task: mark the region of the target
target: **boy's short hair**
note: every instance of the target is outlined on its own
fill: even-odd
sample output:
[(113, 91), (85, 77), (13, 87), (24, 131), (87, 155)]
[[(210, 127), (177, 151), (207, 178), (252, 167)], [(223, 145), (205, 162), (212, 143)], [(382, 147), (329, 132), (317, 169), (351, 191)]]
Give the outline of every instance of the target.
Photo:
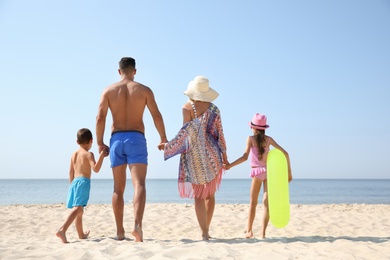
[(92, 138), (93, 140), (93, 138), (92, 134), (90, 130), (86, 128), (81, 128), (77, 133), (77, 140), (79, 144), (85, 144), (89, 143)]
[(119, 62), (119, 68), (120, 70), (125, 71), (129, 69), (135, 69), (136, 67), (136, 63), (134, 58), (128, 57), (123, 57)]

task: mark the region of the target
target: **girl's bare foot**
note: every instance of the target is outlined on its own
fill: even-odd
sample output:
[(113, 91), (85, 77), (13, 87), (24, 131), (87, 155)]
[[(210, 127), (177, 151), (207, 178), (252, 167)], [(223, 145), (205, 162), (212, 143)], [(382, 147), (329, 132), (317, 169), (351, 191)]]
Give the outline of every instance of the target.
[(63, 243), (69, 243), (67, 240), (66, 235), (64, 231), (57, 231), (56, 234), (56, 236), (60, 238)]
[(138, 227), (135, 227), (133, 231), (131, 232), (135, 239), (135, 242), (143, 242), (143, 235), (142, 228)]
[(81, 239), (87, 239), (89, 236), (90, 230), (87, 231), (87, 233), (86, 231), (82, 237), (78, 237)]

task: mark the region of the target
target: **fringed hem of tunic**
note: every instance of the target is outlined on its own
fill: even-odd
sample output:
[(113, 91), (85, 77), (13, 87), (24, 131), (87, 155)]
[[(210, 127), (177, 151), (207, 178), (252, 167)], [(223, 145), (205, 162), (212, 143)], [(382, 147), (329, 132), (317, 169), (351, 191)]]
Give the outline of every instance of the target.
[(223, 168), (221, 168), (220, 173), (216, 175), (214, 179), (211, 181), (205, 184), (193, 184), (189, 182), (184, 182), (179, 180), (178, 184), (178, 188), (180, 196), (180, 197), (185, 198), (194, 198), (205, 199), (209, 197), (214, 194), (219, 189), (222, 179), (222, 177), (225, 172)]

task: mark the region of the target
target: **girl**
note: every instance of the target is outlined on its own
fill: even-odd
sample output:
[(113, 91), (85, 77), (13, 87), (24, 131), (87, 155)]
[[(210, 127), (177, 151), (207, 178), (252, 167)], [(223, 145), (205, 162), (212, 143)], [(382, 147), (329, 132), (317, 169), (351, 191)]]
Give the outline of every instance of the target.
[(264, 189), (263, 202), (264, 210), (262, 220), (261, 238), (265, 238), (266, 229), (268, 224), (269, 218), (267, 184), (267, 172), (266, 163), (270, 145), (282, 151), (286, 156), (288, 164), (288, 177), (290, 182), (292, 178), (289, 155), (283, 148), (276, 143), (272, 137), (265, 135), (265, 129), (270, 126), (266, 124), (267, 116), (258, 113), (253, 116), (252, 121), (248, 123), (253, 132), (253, 136), (247, 138), (245, 151), (242, 156), (230, 164), (226, 165), (227, 170), (247, 160), (250, 153), (251, 157), (250, 163), (252, 167), (250, 175), (252, 179), (250, 194), (250, 207), (248, 219), (248, 225), (246, 233), (246, 238), (251, 238), (253, 235), (252, 226), (255, 218), (257, 203), (258, 205), (258, 196), (262, 185), (264, 182)]

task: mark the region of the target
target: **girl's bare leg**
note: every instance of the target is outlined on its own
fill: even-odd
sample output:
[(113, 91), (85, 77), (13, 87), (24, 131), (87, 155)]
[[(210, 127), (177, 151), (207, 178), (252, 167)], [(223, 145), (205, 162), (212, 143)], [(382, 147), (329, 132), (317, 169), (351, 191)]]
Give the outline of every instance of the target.
[(88, 229), (88, 231), (84, 233), (83, 228), (82, 218), (83, 216), (84, 211), (82, 207), (79, 207), (78, 213), (75, 220), (75, 224), (78, 235), (78, 236), (80, 239), (84, 239), (88, 238), (88, 236), (90, 232)]
[(248, 217), (248, 224), (245, 238), (249, 238), (253, 237), (253, 233), (252, 228), (256, 213), (256, 209), (258, 202), (258, 197), (261, 187), (261, 185), (262, 181), (254, 177), (253, 179), (252, 177), (252, 182), (250, 192), (250, 207)]
[(205, 199), (203, 199), (195, 198), (195, 209), (198, 222), (202, 232), (202, 240), (209, 240), (208, 235), (207, 216), (206, 206)]
[(265, 239), (266, 229), (268, 225), (269, 219), (269, 215), (268, 198), (267, 185), (267, 181), (264, 181), (264, 187), (263, 204), (264, 207), (263, 212), (262, 220), (261, 237)]

